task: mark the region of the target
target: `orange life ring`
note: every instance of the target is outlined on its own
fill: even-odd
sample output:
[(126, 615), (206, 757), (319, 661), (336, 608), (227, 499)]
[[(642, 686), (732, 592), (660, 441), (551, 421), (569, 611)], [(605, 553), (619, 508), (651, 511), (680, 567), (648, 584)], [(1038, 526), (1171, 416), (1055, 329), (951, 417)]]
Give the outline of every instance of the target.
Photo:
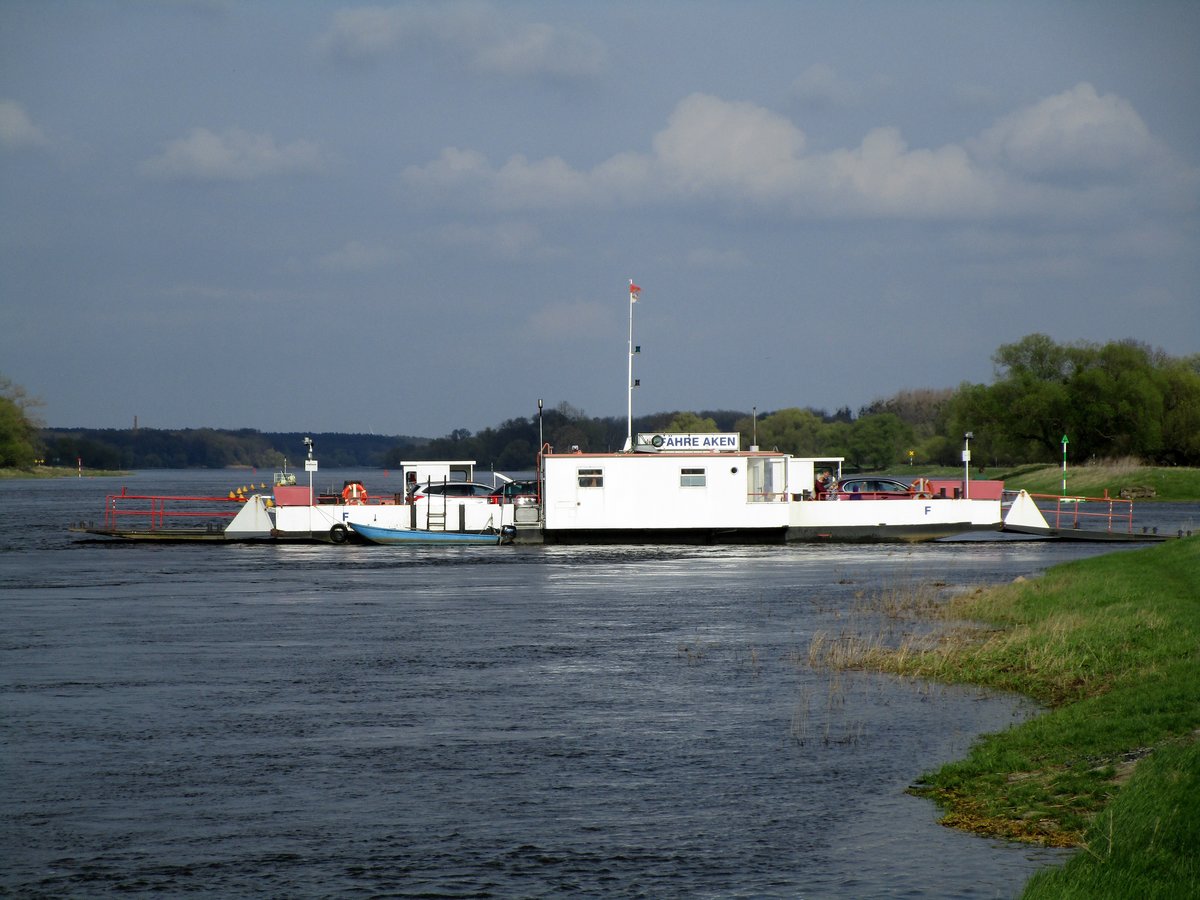
[(918, 478), (912, 484), (910, 489), (916, 499), (932, 499), (933, 495), (931, 485), (928, 478)]
[(350, 482), (344, 488), (341, 496), (345, 505), (362, 505), (367, 499), (368, 495), (364, 486), (359, 482)]

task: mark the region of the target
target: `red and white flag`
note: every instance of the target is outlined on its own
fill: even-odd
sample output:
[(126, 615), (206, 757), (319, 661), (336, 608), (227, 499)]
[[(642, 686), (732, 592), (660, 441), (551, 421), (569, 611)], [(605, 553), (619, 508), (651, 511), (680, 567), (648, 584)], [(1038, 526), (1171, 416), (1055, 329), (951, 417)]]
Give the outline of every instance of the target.
[(631, 279), (629, 285), (629, 293), (630, 291), (631, 302), (636, 302), (638, 298), (641, 288), (635, 284)]

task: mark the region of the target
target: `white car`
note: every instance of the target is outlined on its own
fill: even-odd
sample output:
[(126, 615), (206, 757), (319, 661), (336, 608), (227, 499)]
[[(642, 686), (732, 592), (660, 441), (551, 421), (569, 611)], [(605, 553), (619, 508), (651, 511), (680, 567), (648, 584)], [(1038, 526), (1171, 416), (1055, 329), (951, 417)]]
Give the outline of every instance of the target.
[(409, 502), (418, 502), (433, 497), (444, 497), (455, 500), (477, 500), (482, 503), (489, 503), (488, 499), (494, 490), (493, 486), (472, 482), (454, 481), (434, 482), (417, 486), (409, 495)]

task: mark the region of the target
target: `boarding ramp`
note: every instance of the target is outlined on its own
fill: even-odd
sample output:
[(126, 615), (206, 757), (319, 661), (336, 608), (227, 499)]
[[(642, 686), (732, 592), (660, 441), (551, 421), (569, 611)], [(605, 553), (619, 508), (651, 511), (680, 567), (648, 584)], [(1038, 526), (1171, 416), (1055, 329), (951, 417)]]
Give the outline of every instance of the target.
[(1008, 509), (1003, 518), (1001, 530), (1008, 533), (1034, 536), (1046, 539), (1070, 541), (1155, 542), (1167, 540), (1167, 535), (1158, 535), (1156, 529), (1137, 530), (1134, 525), (1133, 500), (1104, 496), (1100, 498), (1035, 494), (1023, 490), (1016, 492), (1005, 492)]

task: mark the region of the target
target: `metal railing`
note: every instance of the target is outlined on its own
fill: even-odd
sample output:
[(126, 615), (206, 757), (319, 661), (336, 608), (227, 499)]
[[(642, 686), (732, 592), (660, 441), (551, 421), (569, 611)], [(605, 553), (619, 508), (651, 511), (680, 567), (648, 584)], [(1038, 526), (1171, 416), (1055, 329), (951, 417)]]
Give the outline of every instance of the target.
[(138, 530), (157, 531), (196, 525), (206, 522), (223, 527), (237, 515), (245, 501), (245, 497), (143, 495), (129, 494), (123, 488), (121, 494), (107, 495), (104, 513), (104, 529), (116, 532)]
[(1111, 532), (1134, 534), (1133, 515), (1133, 500), (1109, 497), (1107, 493), (1102, 497), (1063, 496), (1050, 494), (1030, 494), (1048, 524), (1056, 530), (1068, 529), (1077, 530), (1104, 530)]

